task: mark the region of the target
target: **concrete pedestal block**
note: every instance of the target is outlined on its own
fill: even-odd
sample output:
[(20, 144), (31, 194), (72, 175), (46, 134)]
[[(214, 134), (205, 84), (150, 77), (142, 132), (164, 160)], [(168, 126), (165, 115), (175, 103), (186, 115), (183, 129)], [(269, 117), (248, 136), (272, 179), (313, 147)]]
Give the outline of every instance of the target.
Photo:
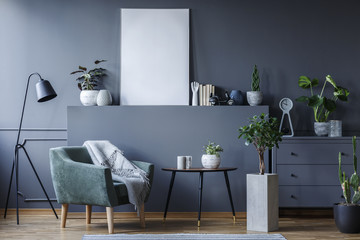
[(247, 231), (256, 231), (267, 232), (274, 231), (278, 229), (279, 210), (278, 204), (279, 200), (278, 181), (278, 174), (266, 174), (262, 175), (258, 174), (247, 174)]

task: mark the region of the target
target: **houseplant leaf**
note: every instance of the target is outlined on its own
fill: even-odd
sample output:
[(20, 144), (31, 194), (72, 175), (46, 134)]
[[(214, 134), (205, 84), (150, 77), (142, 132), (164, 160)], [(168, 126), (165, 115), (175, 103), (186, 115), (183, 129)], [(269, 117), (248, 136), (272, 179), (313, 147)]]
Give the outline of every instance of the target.
[(330, 75), (327, 75), (326, 77), (326, 81), (330, 83), (334, 88), (338, 88), (337, 87), (334, 81)]
[(336, 110), (336, 104), (334, 100), (328, 99), (324, 97), (323, 101), (324, 105), (325, 108), (330, 112), (332, 112)]
[(304, 76), (300, 76), (298, 82), (298, 84), (301, 88), (306, 89), (310, 88), (312, 83), (311, 84), (311, 80), (308, 77)]
[(309, 101), (309, 97), (303, 96), (296, 98), (295, 100), (299, 102), (305, 102)]
[(312, 107), (316, 107), (321, 105), (323, 102), (323, 98), (318, 95), (315, 95), (309, 98), (308, 106)]

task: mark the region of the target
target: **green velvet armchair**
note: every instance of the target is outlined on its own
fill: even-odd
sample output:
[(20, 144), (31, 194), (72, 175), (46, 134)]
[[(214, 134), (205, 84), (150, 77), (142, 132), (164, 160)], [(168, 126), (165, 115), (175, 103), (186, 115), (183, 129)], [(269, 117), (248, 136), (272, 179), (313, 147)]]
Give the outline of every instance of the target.
[[(111, 175), (110, 169), (102, 166), (94, 165), (88, 152), (86, 147), (74, 146), (68, 147), (60, 147), (50, 149), (50, 166), (52, 179), (58, 203), (62, 204), (61, 223), (61, 227), (65, 229), (68, 208), (69, 204), (86, 205), (86, 223), (91, 224), (91, 217), (92, 205), (101, 206), (106, 207), (109, 234), (114, 232), (113, 215), (113, 207), (129, 203), (127, 189), (124, 183), (113, 181)], [(153, 180), (154, 165), (150, 163), (135, 161), (131, 161), (136, 165), (147, 173), (150, 181), (150, 188)], [(144, 204), (139, 209), (140, 222), (142, 227), (145, 227)], [(145, 201), (147, 201), (147, 196)]]

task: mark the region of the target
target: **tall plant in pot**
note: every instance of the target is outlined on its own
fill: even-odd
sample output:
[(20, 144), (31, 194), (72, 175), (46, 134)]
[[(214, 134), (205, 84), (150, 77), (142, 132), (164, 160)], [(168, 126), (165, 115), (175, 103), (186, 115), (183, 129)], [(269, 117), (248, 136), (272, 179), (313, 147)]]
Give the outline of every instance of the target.
[(220, 154), (218, 153), (223, 152), (223, 148), (219, 145), (216, 144), (216, 143), (209, 141), (208, 144), (203, 147), (204, 149), (205, 154), (202, 155), (201, 161), (204, 168), (218, 168), (221, 162)]
[[(358, 203), (360, 199), (359, 174), (358, 176), (357, 171), (357, 167), (356, 144), (356, 136), (352, 137), (353, 151), (353, 164), (354, 172), (349, 179), (346, 175), (342, 170), (341, 165), (341, 152), (339, 152), (339, 179), (345, 201), (344, 203), (339, 203), (334, 205), (334, 216), (337, 228), (344, 233), (360, 233), (360, 206)], [(353, 192), (353, 196), (351, 198), (351, 188)]]
[[(310, 96), (302, 96), (296, 99), (296, 101), (308, 103), (306, 104), (313, 109), (315, 122), (314, 123), (314, 128), (316, 135), (321, 136), (326, 136), (328, 133), (329, 125), (327, 121), (330, 114), (336, 110), (336, 103), (338, 100), (346, 102), (348, 99), (349, 91), (345, 88), (338, 86), (330, 75), (326, 75), (320, 94), (315, 94), (313, 89), (319, 85), (319, 81), (317, 78), (311, 79), (306, 76), (300, 76), (298, 82), (299, 87), (310, 90)], [(324, 97), (324, 91), (328, 82), (333, 88), (333, 93), (331, 98)]]
[(282, 140), (282, 134), (279, 130), (279, 123), (276, 118), (270, 117), (262, 113), (260, 116), (253, 116), (250, 120), (249, 124), (239, 128), (239, 138), (244, 137), (246, 146), (252, 143), (255, 147), (259, 156), (259, 168), (260, 174), (247, 174), (246, 177), (246, 191), (247, 204), (246, 208), (247, 214), (247, 230), (252, 231), (261, 231), (266, 232), (273, 231), (278, 229), (278, 174), (264, 174), (265, 170), (264, 154), (266, 149), (270, 149), (275, 146), (278, 147), (278, 143)]
[(269, 117), (263, 113), (259, 116), (256, 115), (250, 118), (249, 124), (239, 128), (239, 134), (238, 138), (240, 139), (241, 137), (245, 139), (245, 143), (248, 147), (248, 145), (253, 144), (258, 152), (259, 158), (259, 166), (260, 174), (263, 175), (265, 171), (264, 154), (267, 149), (272, 149), (275, 145), (278, 149), (278, 144), (282, 139), (283, 132), (279, 132), (279, 123), (277, 119), (273, 117)]
[(251, 90), (253, 91), (248, 91), (247, 94), (247, 100), (250, 106), (253, 106), (260, 105), (262, 101), (263, 97), (263, 95), (261, 91), (260, 90), (260, 79), (257, 67), (257, 65), (254, 65), (253, 74), (252, 72), (252, 77)]
[[(70, 73), (71, 75), (76, 74), (82, 74), (75, 80), (78, 82), (77, 86), (81, 91), (80, 96), (80, 100), (83, 105), (88, 106), (96, 105), (97, 100), (97, 96), (99, 91), (94, 89), (98, 84), (106, 74), (105, 73), (106, 69), (98, 67), (92, 68), (94, 69), (89, 70), (85, 67), (79, 65), (78, 70), (77, 70)], [(107, 61), (105, 60), (97, 60), (94, 62), (96, 66), (97, 65), (101, 63)]]

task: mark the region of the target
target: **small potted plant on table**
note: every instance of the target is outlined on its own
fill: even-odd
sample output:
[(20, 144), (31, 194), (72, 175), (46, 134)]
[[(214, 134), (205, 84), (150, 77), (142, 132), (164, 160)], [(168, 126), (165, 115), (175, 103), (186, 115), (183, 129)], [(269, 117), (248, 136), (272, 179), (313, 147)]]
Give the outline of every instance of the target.
[[(357, 204), (360, 199), (359, 177), (357, 173), (357, 167), (356, 144), (356, 136), (352, 137), (353, 151), (353, 162), (354, 172), (349, 179), (341, 169), (341, 152), (339, 152), (339, 180), (343, 191), (343, 195), (345, 199), (345, 203), (339, 203), (334, 205), (334, 216), (336, 225), (340, 232), (345, 233), (360, 233), (360, 205)], [(351, 187), (353, 190), (353, 196), (351, 199)]]
[(204, 168), (218, 168), (221, 162), (221, 160), (219, 152), (223, 152), (223, 150), (220, 145), (217, 145), (216, 143), (208, 141), (210, 142), (208, 144), (204, 146), (204, 150), (206, 154), (203, 154), (201, 160), (202, 164)]
[(250, 124), (239, 128), (239, 138), (244, 137), (246, 145), (253, 144), (258, 152), (260, 174), (247, 174), (247, 230), (268, 232), (273, 231), (278, 229), (278, 174), (265, 174), (265, 169), (264, 154), (267, 149), (271, 149), (275, 146), (278, 147), (278, 143), (282, 140), (282, 134), (279, 130), (279, 124), (277, 119), (263, 114), (250, 119)]
[[(79, 73), (81, 73), (80, 77), (79, 77), (75, 80), (78, 81), (78, 87), (81, 91), (80, 96), (80, 100), (82, 104), (86, 106), (90, 106), (97, 105), (97, 96), (99, 92), (99, 91), (93, 88), (97, 86), (97, 82), (101, 81), (104, 76), (106, 75), (105, 72), (106, 70), (103, 68), (95, 68), (88, 71), (86, 67), (80, 66), (77, 68), (80, 69), (70, 73), (71, 75)], [(98, 64), (102, 62), (105, 62), (107, 60), (97, 60), (93, 63)]]

